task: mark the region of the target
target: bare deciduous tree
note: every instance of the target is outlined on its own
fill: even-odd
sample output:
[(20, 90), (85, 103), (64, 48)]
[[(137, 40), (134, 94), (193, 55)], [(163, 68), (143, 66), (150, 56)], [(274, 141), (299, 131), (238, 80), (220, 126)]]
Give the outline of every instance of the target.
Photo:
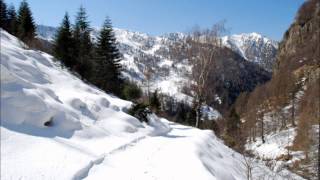
[(185, 41), (187, 49), (187, 55), (193, 67), (191, 77), (192, 79), (191, 88), (193, 92), (196, 111), (196, 127), (199, 127), (199, 122), (201, 118), (201, 109), (202, 105), (206, 103), (206, 97), (208, 97), (208, 93), (213, 93), (207, 89), (209, 89), (209, 78), (213, 78), (210, 74), (215, 68), (216, 63), (215, 62), (218, 54), (221, 48), (221, 36), (225, 31), (224, 21), (216, 24), (210, 29), (201, 30), (200, 28), (194, 28), (190, 34)]
[(244, 153), (242, 154), (241, 154), (243, 158), (243, 161), (242, 162), (246, 169), (246, 174), (247, 180), (253, 180), (253, 176), (252, 174), (254, 163), (254, 158), (246, 157), (248, 156), (245, 156), (249, 154)]

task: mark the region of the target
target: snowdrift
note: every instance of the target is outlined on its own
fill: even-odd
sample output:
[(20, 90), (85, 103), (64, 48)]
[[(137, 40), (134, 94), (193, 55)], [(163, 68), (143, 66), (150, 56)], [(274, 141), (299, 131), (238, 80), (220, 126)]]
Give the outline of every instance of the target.
[[(59, 63), (54, 61), (53, 57), (42, 52), (24, 49), (27, 47), (15, 38), (2, 30), (1, 31), (1, 114), (2, 125), (8, 127), (13, 127), (17, 125), (24, 125), (41, 129), (46, 128), (45, 123), (51, 121), (53, 128), (47, 128), (47, 130), (52, 129), (58, 130), (62, 132), (73, 132), (76, 130), (84, 129), (93, 124), (98, 124), (106, 130), (110, 130), (111, 124), (113, 130), (116, 125), (124, 131), (135, 132), (141, 125), (138, 120), (124, 113), (123, 110), (129, 107), (131, 103), (106, 94), (94, 87), (88, 85), (84, 83), (65, 69), (63, 69)], [(58, 135), (63, 135), (58, 132), (54, 132)], [(115, 121), (118, 119), (122, 119), (122, 121)]]
[[(88, 163), (90, 155), (99, 154), (117, 147), (136, 138), (168, 130), (161, 123), (155, 124), (160, 127), (143, 124), (137, 119), (124, 112), (132, 103), (107, 94), (92, 86), (84, 83), (66, 69), (50, 55), (39, 51), (30, 50), (18, 39), (1, 29), (1, 171), (1, 179), (34, 179), (43, 179), (41, 174), (45, 174), (45, 179), (52, 178), (50, 174), (54, 173), (62, 179), (69, 179), (68, 169), (72, 167), (67, 159), (74, 157), (75, 164)], [(55, 172), (47, 173), (58, 169), (62, 174)]]

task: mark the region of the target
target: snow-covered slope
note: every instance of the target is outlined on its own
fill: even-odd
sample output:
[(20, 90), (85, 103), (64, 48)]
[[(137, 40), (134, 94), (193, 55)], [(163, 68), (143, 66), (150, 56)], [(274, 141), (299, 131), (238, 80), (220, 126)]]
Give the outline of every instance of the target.
[(265, 69), (269, 71), (272, 71), (273, 64), (275, 63), (278, 44), (276, 41), (269, 39), (257, 33), (253, 32), (254, 33), (249, 33), (237, 34), (229, 36), (225, 36), (222, 38), (223, 44), (239, 54), (244, 58), (249, 61), (258, 64)]
[(61, 68), (60, 64), (54, 61), (52, 56), (41, 52), (25, 49), (23, 44), (14, 37), (5, 32), (1, 28), (1, 179), (70, 179), (77, 170), (101, 154), (133, 140), (154, 132), (152, 127), (141, 124), (138, 120), (122, 111), (130, 106), (131, 102), (122, 100), (104, 93), (98, 89), (86, 84), (66, 70)]
[[(85, 179), (164, 179), (224, 179), (246, 179), (246, 170), (242, 156), (227, 147), (210, 131), (201, 130), (168, 122), (167, 120), (150, 115), (148, 124), (144, 123), (129, 115), (125, 111), (132, 103), (104, 93), (95, 87), (84, 83), (65, 69), (48, 54), (28, 49), (17, 39), (1, 29), (1, 170), (1, 179), (5, 180), (16, 179)], [(271, 176), (278, 180), (282, 178), (270, 172), (267, 167), (258, 162), (254, 162), (253, 176), (258, 178)]]

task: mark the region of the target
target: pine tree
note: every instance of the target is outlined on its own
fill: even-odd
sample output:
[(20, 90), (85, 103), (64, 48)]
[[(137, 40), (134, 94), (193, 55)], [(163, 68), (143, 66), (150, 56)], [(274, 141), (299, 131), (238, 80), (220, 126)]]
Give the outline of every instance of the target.
[(76, 62), (73, 52), (75, 47), (74, 42), (72, 35), (72, 31), (68, 13), (66, 13), (61, 24), (61, 25), (58, 30), (55, 38), (54, 49), (54, 53), (56, 58), (61, 60), (66, 66), (72, 69), (75, 66)]
[(104, 90), (115, 93), (116, 94), (120, 94), (121, 89), (123, 82), (121, 78), (121, 64), (120, 66), (121, 55), (117, 47), (116, 39), (114, 35), (111, 20), (107, 17), (103, 25), (98, 38), (96, 50), (96, 63), (97, 65), (95, 78), (97, 82), (97, 84), (101, 86)]
[(75, 69), (82, 77), (83, 78), (88, 80), (92, 78), (93, 65), (92, 58), (93, 43), (91, 42), (90, 33), (91, 31), (87, 17), (85, 9), (81, 6), (77, 15), (73, 33), (74, 42), (75, 44), (75, 48), (73, 53), (77, 60), (77, 65), (76, 63)]
[(23, 0), (20, 5), (20, 7), (18, 11), (18, 37), (25, 42), (27, 42), (33, 39), (35, 35), (36, 26), (35, 25), (32, 15), (32, 13), (26, 0)]
[(15, 7), (11, 4), (8, 9), (7, 14), (8, 12), (8, 30), (11, 34), (16, 35), (17, 35), (18, 29), (17, 15), (15, 9)]
[(0, 27), (6, 30), (7, 30), (7, 23), (8, 19), (7, 14), (7, 6), (3, 0), (0, 0)]

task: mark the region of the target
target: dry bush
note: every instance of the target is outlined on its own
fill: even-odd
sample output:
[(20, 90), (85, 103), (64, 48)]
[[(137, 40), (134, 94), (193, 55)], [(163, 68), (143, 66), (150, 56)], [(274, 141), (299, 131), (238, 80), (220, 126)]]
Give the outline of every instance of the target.
[(297, 135), (294, 141), (294, 149), (298, 150), (302, 150), (306, 152), (307, 152), (310, 147), (312, 143), (312, 138), (316, 138), (315, 137), (311, 137), (311, 130), (312, 125), (320, 124), (320, 114), (319, 116), (320, 110), (320, 78), (318, 79), (308, 86), (309, 88), (306, 90), (304, 95), (301, 100), (300, 105), (300, 110), (299, 108), (300, 113), (298, 127), (297, 131)]
[(317, 4), (317, 0), (309, 0), (305, 2), (300, 8), (296, 17), (296, 21), (301, 25), (303, 26), (305, 23), (306, 22), (310, 20), (313, 16), (314, 11), (315, 13), (315, 8), (317, 7), (316, 2)]
[(219, 119), (217, 120), (205, 120), (200, 123), (200, 127), (198, 128), (203, 129), (208, 129), (214, 131), (216, 136), (220, 137), (221, 133), (222, 127), (219, 126), (221, 126), (220, 121), (224, 121)]

